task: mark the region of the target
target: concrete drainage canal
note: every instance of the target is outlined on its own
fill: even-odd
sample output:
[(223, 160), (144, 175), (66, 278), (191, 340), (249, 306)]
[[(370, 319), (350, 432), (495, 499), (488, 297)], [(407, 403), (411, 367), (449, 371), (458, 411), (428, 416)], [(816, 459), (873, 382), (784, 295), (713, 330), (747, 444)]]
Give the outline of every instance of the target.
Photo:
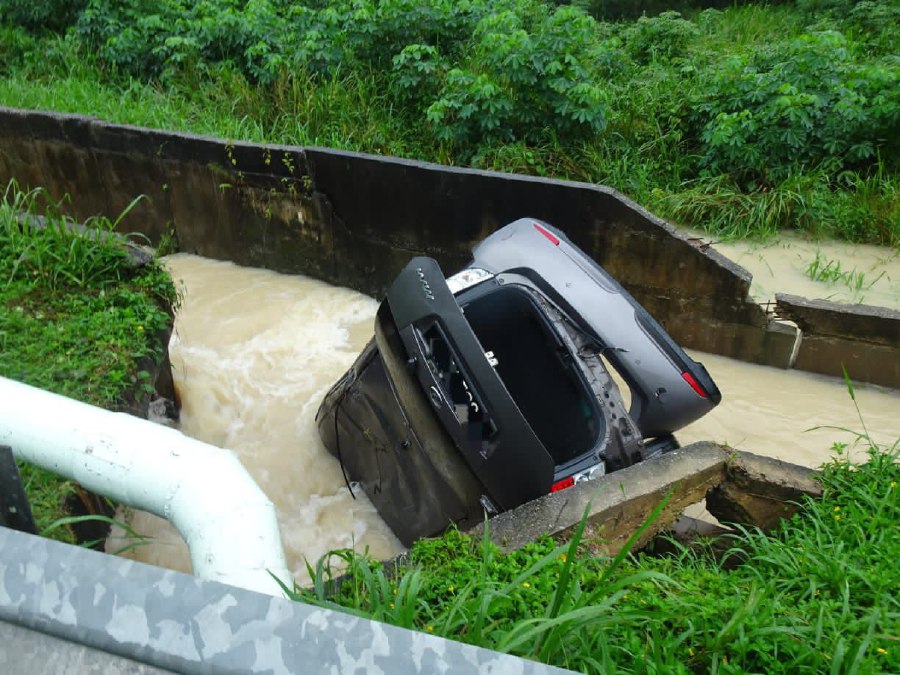
[[(165, 262), (184, 293), (171, 345), (174, 377), (182, 400), (181, 429), (191, 437), (234, 450), (253, 477), (276, 505), (289, 568), (301, 584), (306, 578), (305, 560), (314, 561), (330, 549), (345, 547), (369, 550), (376, 558), (387, 559), (404, 549), (360, 489), (353, 499), (346, 487), (339, 463), (324, 449), (313, 419), (322, 397), (370, 339), (377, 302), (368, 296), (309, 278), (244, 267), (180, 253)], [(721, 405), (677, 434), (681, 444), (708, 439), (811, 468), (830, 458), (832, 444), (852, 440), (841, 428), (858, 429), (859, 421), (845, 384), (833, 378), (757, 366), (713, 355), (691, 353), (705, 364), (724, 394)], [(136, 531), (148, 537), (147, 543), (130, 549), (125, 556), (164, 567), (190, 573), (190, 560), (185, 544), (168, 522), (144, 512), (121, 514)], [(876, 441), (889, 443), (900, 435), (896, 390), (858, 384), (856, 398)], [(131, 542), (114, 531), (106, 547), (111, 552)], [(697, 506), (691, 513), (703, 515)]]
[[(423, 669), (424, 657), (449, 669), (552, 672), (552, 668), (376, 623), (346, 619), (337, 614), (164, 570), (192, 571), (187, 547), (169, 523), (139, 511), (119, 513), (147, 542), (133, 542), (114, 532), (106, 545), (109, 552), (130, 546), (127, 556), (154, 565), (144, 566), (0, 528), (0, 639), (20, 646), (11, 665), (45, 662), (49, 654), (58, 671), (98, 666), (158, 673), (144, 663), (185, 672), (242, 672), (291, 669), (287, 664), (308, 663), (346, 667), (361, 663), (393, 663), (396, 673)], [(188, 436), (232, 450), (276, 507), (289, 570), (298, 582), (305, 582), (305, 563), (334, 548), (352, 547), (386, 560), (403, 548), (360, 489), (351, 498), (339, 465), (321, 444), (314, 416), (321, 400), (371, 337), (377, 302), (364, 295), (307, 278), (178, 254), (165, 261), (184, 293), (171, 345), (174, 374), (182, 403), (181, 428)], [(562, 502), (558, 492), (495, 518), (491, 533), (514, 546), (581, 517), (586, 499), (595, 500), (594, 525), (611, 546), (621, 545), (677, 481), (680, 489), (660, 521), (670, 524), (683, 508), (716, 492), (710, 510), (740, 517), (744, 505), (757, 513), (774, 504), (758, 523), (765, 528), (784, 515), (783, 505), (817, 489), (807, 473), (769, 459), (742, 454), (729, 458), (712, 443), (695, 443), (684, 453), (675, 451), (611, 474), (617, 489), (596, 490), (592, 481), (567, 490)], [(677, 434), (682, 444), (709, 439), (811, 467), (829, 458), (831, 443), (847, 441), (859, 422), (845, 384), (833, 378), (746, 364), (707, 354), (691, 354), (702, 360), (724, 394), (721, 405)], [(858, 384), (855, 398), (878, 442), (889, 443), (898, 436), (897, 391)]]

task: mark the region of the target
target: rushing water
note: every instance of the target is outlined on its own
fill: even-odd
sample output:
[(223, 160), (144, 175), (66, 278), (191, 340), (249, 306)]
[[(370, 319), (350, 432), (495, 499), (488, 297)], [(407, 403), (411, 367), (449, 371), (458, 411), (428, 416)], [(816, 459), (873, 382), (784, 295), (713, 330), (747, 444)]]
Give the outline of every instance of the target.
[[(298, 579), (306, 579), (305, 561), (314, 562), (330, 549), (345, 547), (368, 548), (374, 556), (385, 560), (403, 549), (360, 489), (355, 500), (346, 489), (340, 466), (322, 447), (313, 417), (325, 392), (351, 364), (370, 337), (377, 303), (364, 295), (304, 277), (288, 276), (187, 255), (174, 255), (165, 261), (183, 294), (170, 347), (174, 378), (182, 403), (180, 430), (188, 435), (235, 452), (254, 479), (276, 505), (288, 565)], [(153, 543), (132, 549), (129, 555), (145, 562), (190, 572), (187, 545), (166, 521), (141, 511), (130, 515), (129, 523), (136, 531), (153, 538)]]
[[(384, 560), (402, 549), (360, 490), (355, 501), (347, 491), (339, 465), (322, 447), (313, 419), (324, 393), (352, 362), (371, 335), (376, 302), (366, 296), (303, 277), (282, 275), (181, 254), (169, 257), (166, 263), (184, 293), (170, 347), (176, 384), (182, 400), (181, 429), (188, 435), (234, 451), (276, 505), (289, 566), (299, 581), (306, 578), (305, 565), (331, 549), (354, 546)], [(706, 365), (723, 392), (723, 402), (717, 409), (679, 434), (682, 444), (705, 438), (812, 467), (830, 458), (832, 443), (852, 441), (852, 434), (827, 426), (863, 430), (845, 383), (830, 378), (751, 365), (707, 354), (693, 354)], [(159, 518), (140, 512), (128, 515), (130, 524), (139, 532), (152, 537), (152, 544), (134, 548), (127, 554), (146, 562), (189, 572), (190, 568), (186, 546), (171, 526)], [(889, 443), (900, 437), (900, 392), (861, 384), (855, 390), (866, 427), (878, 441)], [(108, 550), (120, 545), (111, 539)]]

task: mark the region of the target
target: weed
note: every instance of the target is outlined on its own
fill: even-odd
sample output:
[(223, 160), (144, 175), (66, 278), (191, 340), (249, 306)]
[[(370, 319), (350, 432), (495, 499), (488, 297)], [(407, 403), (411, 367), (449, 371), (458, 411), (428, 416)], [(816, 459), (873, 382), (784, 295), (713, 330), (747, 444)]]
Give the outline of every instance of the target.
[[(895, 671), (900, 662), (894, 642), (899, 609), (893, 592), (900, 580), (895, 560), (900, 553), (900, 534), (894, 525), (900, 514), (898, 449), (871, 447), (868, 462), (858, 466), (839, 456), (822, 471), (823, 498), (803, 501), (803, 510), (772, 534), (741, 527), (732, 539), (729, 556), (743, 562), (728, 570), (702, 548), (678, 548), (676, 555), (661, 558), (629, 553), (629, 546), (614, 558), (591, 557), (580, 544), (584, 520), (564, 546), (545, 538), (514, 552), (500, 553), (486, 534), (478, 540), (452, 529), (441, 538), (416, 542), (407, 562), (388, 569), (364, 555), (345, 550), (333, 552), (311, 567), (312, 589), (286, 589), (295, 599), (587, 672), (679, 672), (721, 670), (729, 672), (848, 672)], [(336, 584), (332, 561), (340, 562), (341, 583)]]
[(873, 278), (867, 278), (865, 272), (854, 269), (849, 270), (843, 269), (839, 261), (832, 259), (827, 259), (817, 250), (815, 257), (805, 268), (805, 273), (811, 280), (826, 283), (841, 283), (854, 293), (858, 295), (870, 289), (885, 275), (884, 271)]
[[(106, 408), (125, 409), (128, 400), (145, 398), (152, 389), (148, 374), (139, 364), (148, 359), (158, 364), (163, 355), (159, 336), (170, 327), (170, 307), (178, 301), (169, 275), (155, 262), (138, 269), (131, 266), (115, 228), (122, 220), (90, 219), (86, 228), (76, 226), (60, 212), (62, 204), (52, 201), (43, 190), (23, 191), (12, 181), (5, 189), (0, 204), (0, 375)], [(64, 508), (66, 498), (74, 489), (73, 484), (38, 468), (21, 466), (38, 527), (68, 541), (71, 537)]]

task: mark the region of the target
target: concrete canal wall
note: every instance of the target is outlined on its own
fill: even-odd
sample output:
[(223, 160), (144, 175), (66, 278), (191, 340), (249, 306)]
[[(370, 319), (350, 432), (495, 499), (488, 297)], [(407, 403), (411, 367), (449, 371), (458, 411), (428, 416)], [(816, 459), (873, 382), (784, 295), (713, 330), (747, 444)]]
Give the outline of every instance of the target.
[[(900, 371), (856, 364), (900, 359), (900, 312), (886, 317), (881, 338), (857, 340), (851, 331), (822, 350), (814, 320), (805, 321), (802, 341), (794, 327), (777, 321), (749, 297), (750, 274), (698, 241), (683, 234), (612, 189), (596, 185), (447, 167), (433, 164), (318, 148), (252, 144), (106, 123), (90, 117), (0, 108), (0, 182), (15, 178), (24, 186), (46, 188), (55, 199), (69, 194), (68, 211), (78, 220), (100, 213), (115, 217), (139, 195), (146, 195), (122, 224), (124, 230), (143, 232), (154, 242), (173, 232), (182, 251), (285, 272), (307, 274), (379, 297), (395, 275), (413, 254), (436, 257), (447, 275), (467, 262), (470, 246), (497, 228), (524, 215), (543, 219), (563, 229), (576, 243), (603, 265), (685, 346), (756, 363), (838, 375), (843, 361), (854, 378), (900, 387)], [(804, 317), (819, 311), (811, 306)]]

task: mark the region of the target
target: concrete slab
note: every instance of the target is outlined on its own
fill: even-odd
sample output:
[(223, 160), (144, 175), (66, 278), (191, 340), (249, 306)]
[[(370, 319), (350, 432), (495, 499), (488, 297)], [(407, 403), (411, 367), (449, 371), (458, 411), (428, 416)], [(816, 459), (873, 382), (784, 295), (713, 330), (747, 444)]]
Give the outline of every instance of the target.
[(721, 522), (736, 523), (759, 527), (764, 530), (773, 529), (782, 519), (790, 517), (799, 510), (799, 506), (805, 496), (816, 498), (821, 497), (822, 489), (816, 478), (816, 471), (776, 459), (736, 450), (729, 458), (726, 470), (727, 480), (712, 489), (707, 498), (707, 510)]
[[(660, 516), (636, 544), (640, 546), (656, 533), (668, 527), (678, 518), (685, 507), (704, 499), (708, 491), (725, 480), (727, 449), (710, 442), (699, 442), (605, 476), (541, 498), (493, 518), (490, 522), (490, 534), (493, 541), (505, 550), (515, 550), (543, 535), (564, 536), (579, 523), (586, 509), (588, 513), (588, 525), (585, 536), (592, 541), (594, 550), (611, 554), (618, 552), (660, 502), (670, 494), (669, 502)], [(479, 527), (472, 531), (477, 534), (483, 529)]]

